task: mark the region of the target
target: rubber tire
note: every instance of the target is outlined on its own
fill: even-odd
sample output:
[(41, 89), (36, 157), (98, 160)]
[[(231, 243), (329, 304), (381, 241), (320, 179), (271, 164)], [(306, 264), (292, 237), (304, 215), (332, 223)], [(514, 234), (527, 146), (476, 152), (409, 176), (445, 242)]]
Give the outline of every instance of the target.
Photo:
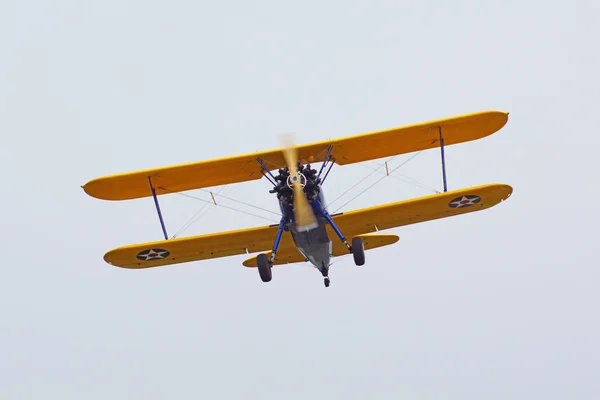
[(262, 253), (257, 256), (257, 265), (260, 277), (263, 282), (269, 282), (272, 278), (272, 274), (270, 262), (266, 254)]
[(365, 260), (364, 245), (362, 239), (358, 237), (356, 237), (352, 239), (352, 252), (355, 263), (357, 266), (361, 266), (365, 264)]

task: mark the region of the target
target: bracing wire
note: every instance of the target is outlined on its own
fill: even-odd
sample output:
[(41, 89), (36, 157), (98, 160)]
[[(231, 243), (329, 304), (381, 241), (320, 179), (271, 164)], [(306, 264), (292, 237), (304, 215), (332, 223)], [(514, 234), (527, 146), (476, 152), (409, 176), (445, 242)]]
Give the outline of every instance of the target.
[[(194, 223), (202, 216), (206, 213), (202, 213), (202, 211), (211, 203), (207, 200), (204, 205), (187, 221), (181, 229), (172, 236), (172, 238), (174, 238), (180, 234), (185, 230), (187, 229)], [(220, 187), (217, 193), (218, 193), (223, 190), (226, 186), (227, 185)]]
[[(326, 209), (328, 208), (335, 202), (348, 193), (353, 189), (363, 182), (379, 170), (379, 168), (383, 167), (385, 164), (381, 164), (378, 168), (373, 169), (373, 171), (364, 177), (351, 187), (336, 198), (332, 201), (327, 204)], [(394, 159), (397, 156), (392, 156), (388, 162)]]
[[(248, 215), (267, 220), (273, 222), (279, 222), (279, 220), (276, 220), (256, 214), (251, 213), (231, 207), (220, 204), (217, 206), (220, 207), (234, 211), (235, 211)], [(209, 204), (213, 204), (212, 201), (207, 200), (194, 196), (185, 193), (175, 192), (176, 193), (182, 196), (197, 200), (208, 203)]]
[[(206, 208), (206, 209), (202, 214), (197, 216), (188, 226), (188, 227), (199, 220), (201, 218), (213, 209), (215, 208), (211, 207), (210, 208)], [(219, 194), (224, 187), (223, 187), (215, 193), (208, 191), (214, 199), (214, 195), (219, 196), (221, 196)], [(229, 192), (228, 195), (231, 195), (235, 189), (238, 187), (234, 186)], [(209, 202), (205, 204), (205, 206), (212, 203)], [(213, 203), (214, 205), (214, 200)]]
[[(414, 179), (404, 174), (397, 172), (396, 175), (389, 174), (390, 177), (401, 181), (405, 183), (409, 183), (430, 191), (434, 193), (440, 193), (440, 191)], [(374, 168), (364, 164), (365, 163), (358, 163), (358, 165), (371, 170), (377, 170), (386, 164), (381, 164), (371, 161), (373, 163), (379, 166), (378, 168)]]
[[(196, 196), (190, 195), (185, 193), (170, 191), (171, 192), (179, 195), (185, 197), (200, 201), (205, 203), (188, 221), (177, 233), (172, 236), (172, 239), (180, 235), (183, 231), (187, 229), (201, 217), (207, 213), (200, 213), (209, 205), (214, 204), (212, 201), (203, 199)], [(242, 210), (232, 207), (221, 204), (217, 206), (227, 209), (266, 220), (270, 222), (279, 222), (276, 220)], [(219, 195), (220, 191), (225, 188), (226, 184), (218, 190), (214, 195), (225, 198), (252, 207), (278, 215), (272, 211), (240, 201), (224, 195)], [(168, 189), (162, 188), (162, 190), (169, 191)]]
[[(218, 193), (212, 193), (214, 195), (217, 197), (223, 198), (231, 201), (245, 205), (249, 207), (250, 207), (276, 215), (280, 215), (280, 214), (271, 210), (261, 207), (250, 204), (224, 195), (222, 195), (217, 192)], [(207, 193), (211, 193), (209, 190), (201, 189), (203, 191)]]
[[(270, 213), (275, 215), (280, 216), (280, 214), (272, 211), (265, 208), (253, 205), (233, 198), (226, 195), (219, 194), (224, 187), (223, 187), (215, 193), (205, 189), (199, 189), (216, 197), (230, 200), (262, 211)], [(180, 230), (179, 234), (184, 230), (189, 228), (193, 224), (196, 222), (208, 212), (213, 208), (208, 208), (203, 214), (197, 215), (204, 208), (212, 202), (207, 201), (201, 208), (196, 215), (189, 220), (185, 227)], [(237, 210), (245, 213), (248, 215), (257, 216), (256, 214), (249, 213), (241, 210)], [(223, 207), (223, 203), (219, 203), (214, 205)], [(235, 187), (227, 194), (231, 195)], [(272, 221), (270, 218), (266, 220)]]
[[(387, 177), (389, 175), (385, 175), (365, 189), (352, 198), (337, 209), (334, 212), (334, 214), (338, 212), (340, 209), (344, 207), (364, 193), (370, 189), (378, 183)], [(390, 171), (390, 175), (392, 173), (401, 167), (406, 164), (417, 156), (423, 151), (421, 150), (399, 165)]]

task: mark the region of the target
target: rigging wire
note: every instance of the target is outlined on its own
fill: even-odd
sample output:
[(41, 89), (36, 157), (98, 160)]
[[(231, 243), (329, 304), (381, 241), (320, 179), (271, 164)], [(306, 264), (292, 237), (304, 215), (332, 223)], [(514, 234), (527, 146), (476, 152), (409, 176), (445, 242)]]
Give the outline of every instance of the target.
[[(405, 183), (409, 183), (431, 191), (435, 193), (440, 193), (440, 191), (414, 179), (397, 171), (396, 175), (392, 175), (390, 171), (388, 176), (401, 181)], [(365, 168), (373, 170), (379, 170), (362, 163), (356, 163)], [(380, 164), (374, 161), (370, 161), (380, 167), (386, 164)]]
[[(391, 174), (410, 161), (423, 151), (419, 151), (404, 162), (393, 169), (391, 171), (338, 208), (335, 213), (374, 186), (386, 177), (391, 176), (396, 179), (409, 183), (413, 183), (426, 189), (439, 193), (440, 192), (407, 176), (400, 173), (405, 179), (401, 179), (400, 177), (391, 175)], [(171, 239), (175, 238), (203, 216), (209, 211), (206, 207), (211, 204), (216, 204), (212, 201), (204, 199), (184, 193), (171, 191), (182, 196), (197, 200), (205, 203), (184, 225), (181, 229), (174, 234)], [(375, 168), (367, 166), (362, 163), (358, 164), (372, 171), (335, 199), (327, 205), (327, 208), (378, 171), (398, 156), (393, 156), (383, 164), (379, 164), (373, 161), (379, 167)], [(235, 199), (231, 197), (220, 193), (228, 185), (223, 185), (218, 191), (214, 192), (204, 189), (199, 190), (221, 198), (225, 199), (272, 214), (279, 216), (279, 213)], [(273, 222), (277, 221), (263, 216), (221, 204), (218, 204), (220, 207)], [(169, 189), (160, 188), (166, 191)], [(202, 213), (205, 209), (207, 211)]]
[[(256, 214), (250, 213), (249, 212), (238, 209), (220, 204), (217, 206), (220, 207), (239, 212), (248, 215), (267, 220), (273, 222), (279, 222), (279, 220), (276, 220)], [(175, 192), (175, 193), (185, 197), (191, 198), (197, 200), (208, 203), (209, 204), (215, 204), (211, 201), (207, 200), (194, 196), (185, 193)]]
[[(374, 169), (373, 170), (373, 171), (364, 177), (351, 187), (336, 198), (332, 201), (327, 204), (326, 209), (330, 207), (331, 205), (353, 189), (361, 183), (363, 182), (371, 176), (376, 172), (382, 167), (386, 164), (381, 164), (378, 168)], [(392, 156), (388, 161), (388, 162), (393, 160), (396, 156)]]
[[(171, 192), (201, 201), (205, 203), (184, 225), (172, 238), (174, 238), (180, 234), (207, 213), (211, 208), (205, 209), (208, 205), (212, 204), (236, 211), (270, 221), (277, 222), (275, 220), (241, 210), (232, 207), (224, 206), (221, 204), (215, 204), (214, 202), (178, 192)], [(242, 201), (233, 198), (219, 193), (228, 185), (224, 185), (216, 193), (205, 189), (199, 189), (202, 191), (221, 198), (225, 199), (272, 214), (280, 216), (280, 213)], [(277, 168), (283, 168), (284, 166), (279, 165), (269, 160), (263, 160), (263, 162), (272, 164)], [(316, 156), (318, 157), (328, 149), (324, 149)], [(206, 209), (206, 211), (203, 213), (201, 212)]]
[[(389, 175), (385, 175), (365, 189), (352, 198), (337, 209), (334, 211), (334, 215), (336, 213), (342, 208), (354, 200), (358, 197), (363, 194), (378, 183), (387, 177)], [(410, 161), (420, 154), (423, 150), (421, 150), (399, 165), (390, 171), (390, 174), (409, 162)]]
[[(206, 201), (204, 205), (185, 223), (183, 227), (172, 236), (172, 240), (174, 238), (180, 234), (185, 230), (188, 228), (202, 216), (206, 214), (207, 213), (201, 213), (206, 207), (206, 206), (210, 204), (210, 202)], [(217, 193), (224, 189), (227, 185), (223, 185), (217, 192)]]
[[(254, 208), (279, 216), (281, 214), (271, 210), (261, 207), (250, 204), (224, 195), (222, 195), (217, 192), (218, 193), (212, 193), (217, 197), (218, 197), (230, 200), (234, 202), (238, 203)], [(210, 193), (210, 191), (203, 189), (201, 189), (203, 192)]]
[[(200, 218), (208, 212), (211, 208), (207, 209), (204, 213), (200, 213), (209, 205), (215, 205), (212, 201), (203, 199), (196, 196), (190, 195), (185, 193), (170, 191), (164, 188), (160, 188), (162, 189), (179, 195), (185, 197), (200, 201), (205, 203), (188, 221), (176, 234), (172, 236), (172, 239), (180, 235), (183, 231), (187, 229)], [(276, 220), (242, 210), (232, 207), (221, 204), (217, 206), (227, 209), (266, 220), (270, 222), (279, 222)], [(225, 185), (218, 190), (217, 193), (212, 193), (216, 195), (228, 185)], [(218, 195), (231, 200), (236, 201), (235, 199), (228, 197), (224, 195)], [(273, 213), (272, 211), (260, 208), (261, 207), (253, 206), (256, 208)], [(239, 202), (246, 205), (251, 206), (252, 205), (238, 201)]]

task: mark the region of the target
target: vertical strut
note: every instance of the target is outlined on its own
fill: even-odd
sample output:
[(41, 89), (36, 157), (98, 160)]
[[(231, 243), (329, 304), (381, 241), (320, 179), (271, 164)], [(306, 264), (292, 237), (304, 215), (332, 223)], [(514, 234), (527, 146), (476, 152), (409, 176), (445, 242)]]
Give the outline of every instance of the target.
[(155, 189), (152, 184), (151, 177), (148, 177), (149, 182), (155, 204), (158, 214), (165, 240), (168, 240), (168, 237), (165, 225), (163, 219), (162, 215), (158, 201)]
[(446, 169), (445, 161), (444, 146), (444, 140), (442, 134), (442, 130), (441, 126), (438, 126), (440, 142), (441, 153), (442, 165), (443, 180), (444, 188), (444, 192), (447, 192), (447, 188)]
[(275, 259), (280, 243), (283, 234), (286, 221), (285, 217), (282, 216), (281, 220), (280, 221), (279, 226), (276, 237), (273, 247), (270, 261), (273, 263)]
[(264, 170), (261, 170), (261, 174), (274, 186), (277, 186), (277, 184), (268, 176), (272, 174), (269, 174), (269, 175), (264, 172)]
[(319, 172), (317, 176), (318, 177), (320, 177), (323, 170), (327, 163), (329, 162), (331, 153), (333, 147), (331, 144), (328, 148), (328, 150), (325, 158), (322, 164)]
[(266, 166), (261, 158), (256, 158), (257, 162), (261, 165), (262, 169), (266, 172), (265, 173), (269, 175), (273, 180), (273, 181), (277, 180), (275, 178), (270, 171)]
[(335, 161), (336, 160), (332, 159), (328, 169), (323, 178), (321, 182), (321, 186), (324, 183), (327, 177), (335, 162)]

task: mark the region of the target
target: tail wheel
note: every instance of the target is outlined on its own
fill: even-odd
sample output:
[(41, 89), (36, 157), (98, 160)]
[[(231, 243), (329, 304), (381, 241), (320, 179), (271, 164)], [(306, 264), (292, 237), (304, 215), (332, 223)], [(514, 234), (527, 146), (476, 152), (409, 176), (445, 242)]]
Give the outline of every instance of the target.
[(352, 239), (352, 252), (356, 266), (360, 266), (364, 265), (365, 261), (364, 245), (362, 239), (358, 237), (356, 237)]
[(269, 260), (266, 254), (262, 253), (257, 256), (257, 265), (260, 277), (263, 282), (267, 282), (271, 281), (272, 277), (271, 265)]

